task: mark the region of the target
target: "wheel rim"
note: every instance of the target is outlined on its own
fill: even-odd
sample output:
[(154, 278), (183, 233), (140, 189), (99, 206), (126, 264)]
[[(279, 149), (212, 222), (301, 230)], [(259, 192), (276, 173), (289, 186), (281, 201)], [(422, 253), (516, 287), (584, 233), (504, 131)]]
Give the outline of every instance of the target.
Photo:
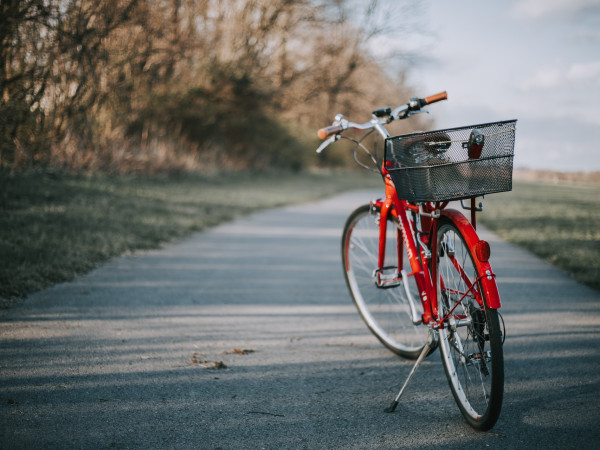
[[(427, 331), (425, 327), (413, 324), (410, 305), (406, 297), (404, 282), (400, 282), (397, 287), (383, 289), (376, 286), (374, 272), (377, 267), (379, 234), (377, 215), (366, 212), (357, 217), (351, 226), (345, 242), (345, 259), (344, 264), (347, 280), (355, 303), (361, 315), (372, 332), (387, 346), (397, 352), (419, 353), (427, 338)], [(386, 253), (386, 266), (397, 266), (396, 245), (397, 227), (389, 220), (388, 226)], [(419, 298), (415, 283), (412, 277), (407, 277), (410, 293), (417, 302)], [(407, 257), (403, 258), (407, 265)]]
[[(479, 292), (479, 285), (469, 292), (470, 286), (466, 279), (477, 281), (477, 272), (468, 248), (462, 239), (452, 227), (440, 227), (439, 283), (438, 296), (440, 305), (445, 315), (462, 298), (445, 327), (440, 333), (442, 356), (448, 378), (456, 400), (465, 415), (475, 420), (481, 420), (488, 411), (492, 394), (492, 355), (489, 339), (489, 332), (485, 309), (476, 300), (475, 291)], [(456, 261), (463, 272), (457, 269)]]

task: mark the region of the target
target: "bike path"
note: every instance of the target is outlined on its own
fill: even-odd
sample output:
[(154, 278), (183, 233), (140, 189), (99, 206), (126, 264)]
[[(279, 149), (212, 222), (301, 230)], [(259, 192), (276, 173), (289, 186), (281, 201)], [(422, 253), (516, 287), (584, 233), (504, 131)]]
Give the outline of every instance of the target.
[(339, 243), (344, 220), (355, 207), (373, 198), (373, 193), (357, 192), (318, 202), (266, 211), (208, 230), (158, 250), (118, 258), (85, 276), (38, 293), (0, 316), (0, 440), (2, 448), (198, 448), (202, 449), (307, 448), (381, 449), (397, 448), (595, 448), (600, 437), (600, 372), (600, 294), (574, 282), (571, 278), (524, 251), (482, 230), (481, 234), (492, 244), (492, 263), (498, 278), (506, 325), (505, 362), (506, 379), (504, 408), (496, 426), (488, 433), (474, 432), (463, 420), (449, 390), (437, 351), (422, 364), (393, 415), (384, 413), (412, 366), (383, 348), (364, 326), (349, 298), (341, 270)]

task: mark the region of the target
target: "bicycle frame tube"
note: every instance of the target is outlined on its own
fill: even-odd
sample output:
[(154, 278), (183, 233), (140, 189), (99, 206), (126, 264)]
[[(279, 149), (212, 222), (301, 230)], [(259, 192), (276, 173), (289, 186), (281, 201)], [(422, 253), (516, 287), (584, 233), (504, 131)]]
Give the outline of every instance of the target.
[[(407, 216), (407, 209), (406, 202), (399, 200), (393, 183), (387, 174), (387, 170), (383, 166), (382, 171), (385, 183), (385, 200), (375, 202), (380, 211), (378, 268), (383, 269), (385, 262), (385, 255), (388, 215), (392, 214), (400, 224), (400, 230), (412, 271), (409, 276), (414, 276), (423, 308), (423, 323), (427, 324), (434, 320), (438, 320), (437, 295), (438, 271), (435, 256), (429, 261), (423, 257), (421, 264), (412, 226)], [(479, 282), (485, 294), (486, 306), (493, 309), (497, 309), (501, 307), (500, 299), (491, 266), (488, 261), (481, 261), (475, 256), (475, 264), (479, 278), (470, 281), (460, 266), (457, 269), (472, 292), (479, 298), (475, 285)], [(465, 216), (456, 210), (447, 210), (442, 206), (440, 214), (451, 220), (460, 230), (469, 248), (474, 248), (479, 239), (473, 226)], [(437, 254), (437, 239), (438, 219), (433, 219), (430, 225), (429, 246), (433, 256)], [(403, 265), (403, 250), (398, 243), (397, 256), (399, 271)]]
[[(379, 201), (375, 204), (380, 208), (379, 239), (379, 247), (378, 264), (379, 268), (383, 268), (385, 263), (385, 253), (387, 230), (387, 223), (388, 215), (391, 214), (398, 219), (400, 226), (400, 231), (410, 264), (412, 273), (407, 275), (414, 277), (418, 288), (423, 310), (423, 322), (427, 325), (435, 316), (437, 308), (433, 308), (436, 303), (436, 295), (430, 281), (427, 264), (421, 265), (418, 259), (418, 252), (416, 244), (413, 238), (412, 227), (408, 219), (405, 203), (399, 200), (393, 183), (389, 177), (384, 176), (386, 197), (385, 201)], [(397, 257), (399, 270), (401, 270), (403, 262), (403, 249), (398, 242)]]
[(385, 186), (386, 200), (381, 203), (380, 240), (379, 247), (380, 254), (378, 264), (383, 267), (385, 256), (385, 250), (387, 222), (388, 215), (391, 211), (392, 215), (397, 218), (401, 225), (402, 237), (407, 250), (407, 254), (410, 261), (412, 271), (415, 273), (420, 272), (422, 269), (420, 264), (416, 258), (417, 254), (417, 249), (414, 240), (408, 238), (408, 233), (412, 228), (406, 216), (406, 208), (402, 202), (398, 199), (394, 186), (391, 180), (385, 177)]
[[(399, 200), (393, 183), (388, 177), (384, 177), (386, 188), (386, 200), (375, 203), (380, 209), (378, 266), (383, 269), (385, 262), (385, 252), (388, 214), (392, 214), (400, 222), (400, 230), (412, 271), (409, 275), (414, 277), (418, 288), (423, 310), (423, 322), (426, 324), (437, 318), (437, 266), (435, 260), (429, 261), (423, 259), (423, 264), (419, 261), (417, 245), (413, 237), (412, 226), (407, 216), (407, 208), (405, 202)], [(456, 267), (459, 272), (472, 292), (476, 295), (475, 285), (479, 282), (485, 294), (486, 306), (493, 309), (497, 309), (501, 307), (500, 299), (491, 266), (488, 261), (481, 261), (476, 257), (474, 262), (479, 276), (476, 280), (470, 280), (461, 267)], [(447, 217), (457, 225), (465, 239), (467, 246), (472, 249), (479, 241), (476, 231), (466, 217), (458, 211), (442, 209), (441, 215)], [(437, 238), (433, 237), (437, 235), (437, 220), (434, 219), (431, 227), (430, 246), (434, 256), (437, 252)], [(403, 250), (400, 246), (397, 250), (398, 268), (402, 268)]]

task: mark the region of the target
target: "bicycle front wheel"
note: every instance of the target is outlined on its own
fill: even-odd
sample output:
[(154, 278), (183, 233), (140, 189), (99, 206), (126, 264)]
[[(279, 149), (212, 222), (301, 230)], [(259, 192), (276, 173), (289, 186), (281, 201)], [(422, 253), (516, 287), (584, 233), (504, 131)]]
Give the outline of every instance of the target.
[(486, 307), (485, 293), (480, 284), (472, 250), (467, 245), (463, 236), (454, 223), (448, 221), (441, 223), (438, 233), (438, 263), (439, 271), (438, 290), (439, 304), (444, 316), (455, 307), (439, 332), (441, 355), (447, 378), (454, 397), (464, 417), (473, 428), (480, 430), (489, 430), (496, 422), (500, 413), (503, 396), (504, 374), (502, 339), (497, 310)]
[[(410, 266), (397, 225), (396, 219), (388, 216), (385, 262), (383, 270), (378, 265), (379, 243), (379, 226), (380, 210), (369, 205), (365, 205), (352, 212), (345, 225), (342, 240), (342, 256), (345, 278), (355, 304), (361, 316), (370, 330), (388, 349), (401, 356), (413, 359), (417, 358), (427, 340), (427, 330), (425, 326), (413, 324), (413, 309), (419, 300), (417, 285), (411, 274)], [(384, 287), (376, 278), (386, 278), (387, 282)], [(399, 249), (404, 254), (399, 259)], [(408, 298), (412, 296), (413, 302)], [(403, 262), (399, 264), (401, 258)]]

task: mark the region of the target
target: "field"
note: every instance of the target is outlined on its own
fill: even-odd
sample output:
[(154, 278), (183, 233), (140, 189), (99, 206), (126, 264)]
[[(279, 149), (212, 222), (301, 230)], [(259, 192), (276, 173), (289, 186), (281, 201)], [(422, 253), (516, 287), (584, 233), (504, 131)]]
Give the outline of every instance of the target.
[(151, 177), (97, 176), (90, 177), (48, 173), (33, 173), (10, 176), (0, 171), (0, 305), (9, 306), (14, 300), (55, 283), (70, 280), (77, 274), (82, 274), (114, 256), (141, 249), (156, 248), (162, 243), (260, 209), (317, 199), (359, 186), (378, 186), (380, 179), (367, 173), (241, 173), (224, 176), (174, 176), (162, 178)]
[[(379, 177), (364, 173), (245, 173), (226, 176), (173, 176), (169, 177), (79, 176), (51, 173), (35, 173), (12, 175), (0, 172), (0, 306), (7, 306), (30, 293), (56, 283), (71, 280), (75, 275), (85, 273), (114, 256), (142, 249), (156, 248), (165, 242), (259, 209), (312, 200), (356, 187), (379, 187)], [(515, 181), (513, 192), (491, 195), (486, 198), (484, 212), (480, 214), (480, 221), (503, 237), (529, 250), (573, 275), (577, 280), (596, 289), (600, 288), (600, 185), (566, 182)]]
[(484, 211), (480, 215), (480, 221), (505, 239), (519, 245), (569, 273), (578, 281), (600, 290), (600, 200), (600, 184), (556, 181), (515, 181), (511, 192), (491, 195), (484, 199)]

